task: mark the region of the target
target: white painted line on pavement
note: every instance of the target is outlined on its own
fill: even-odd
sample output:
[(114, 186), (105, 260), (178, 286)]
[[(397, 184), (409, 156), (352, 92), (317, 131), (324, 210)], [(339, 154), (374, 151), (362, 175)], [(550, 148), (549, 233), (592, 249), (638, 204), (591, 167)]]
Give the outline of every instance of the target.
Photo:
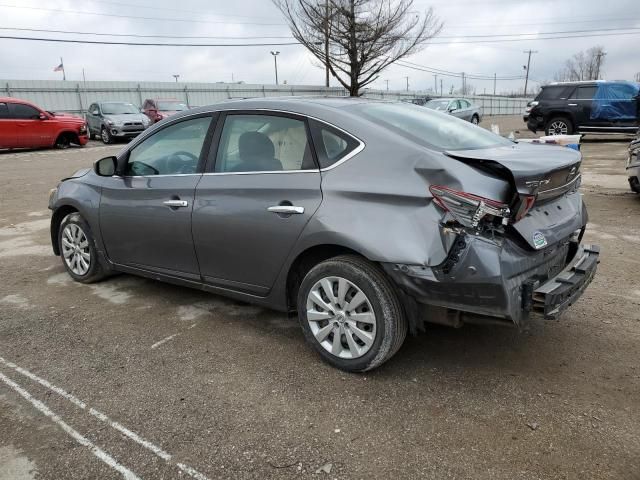
[[(108, 416), (93, 408), (89, 408), (88, 411), (91, 415), (122, 433), (123, 435), (147, 449), (168, 463), (173, 464), (171, 460), (172, 456), (161, 448), (150, 442), (131, 430), (128, 429), (121, 424), (112, 420)], [(25, 369), (7, 360), (0, 356), (0, 363), (33, 380), (43, 386), (57, 393), (85, 411), (87, 410), (87, 405), (75, 396), (41, 378)], [(198, 480), (209, 480), (206, 476), (191, 467), (181, 463), (175, 463), (174, 465), (185, 473)]]
[(154, 349), (171, 340), (176, 337), (180, 335), (180, 333), (176, 333), (176, 334), (171, 335), (155, 343), (151, 346), (151, 349)]
[(138, 476), (113, 458), (75, 430), (64, 421), (44, 404), (38, 400), (17, 384), (0, 372), (0, 379), (17, 393), (32, 404), (35, 408), (48, 417), (81, 445), (87, 447), (98, 458), (110, 467), (119, 472), (127, 480), (140, 480)]

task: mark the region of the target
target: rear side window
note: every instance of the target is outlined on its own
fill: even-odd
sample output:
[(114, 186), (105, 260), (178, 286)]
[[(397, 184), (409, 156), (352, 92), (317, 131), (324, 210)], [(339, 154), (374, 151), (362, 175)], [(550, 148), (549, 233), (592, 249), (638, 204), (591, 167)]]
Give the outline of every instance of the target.
[(3, 119), (10, 118), (9, 113), (8, 107), (6, 103), (0, 103), (0, 119)]
[(13, 112), (13, 117), (20, 119), (38, 119), (40, 112), (36, 109), (28, 105), (20, 104), (11, 104)]
[(253, 114), (228, 114), (225, 120), (220, 139), (215, 166), (215, 172), (270, 172), (304, 170), (317, 168), (315, 164), (307, 137), (307, 131), (304, 121), (284, 116)]
[(311, 119), (310, 124), (312, 134), (318, 157), (319, 163), (321, 168), (326, 168), (341, 160), (355, 150), (361, 144), (356, 139), (330, 126)]

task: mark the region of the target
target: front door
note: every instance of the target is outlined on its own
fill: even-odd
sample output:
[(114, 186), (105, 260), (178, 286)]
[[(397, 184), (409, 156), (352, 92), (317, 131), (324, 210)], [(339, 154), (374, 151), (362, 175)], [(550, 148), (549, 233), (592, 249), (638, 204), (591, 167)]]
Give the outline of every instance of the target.
[(35, 108), (29, 105), (18, 103), (10, 103), (9, 106), (10, 111), (15, 120), (17, 136), (17, 146), (24, 148), (34, 148), (48, 146), (52, 146), (55, 140), (53, 133), (52, 124), (53, 120), (45, 119), (40, 117), (42, 112)]
[(0, 148), (12, 148), (17, 146), (17, 134), (15, 120), (11, 117), (7, 103), (0, 102)]
[(123, 168), (123, 175), (106, 178), (102, 191), (100, 207), (100, 227), (108, 257), (115, 263), (199, 280), (198, 264), (194, 250), (191, 223), (195, 188), (201, 177), (202, 157), (212, 119), (211, 114), (184, 119), (169, 125), (148, 137), (125, 153), (126, 164)]
[(303, 117), (274, 113), (239, 112), (226, 115), (216, 133), (218, 149), (212, 149), (206, 173), (198, 184), (193, 215), (193, 235), (202, 275), (207, 283), (263, 296), (268, 293), (297, 239), (321, 202), (320, 175), (308, 136), (307, 122)]

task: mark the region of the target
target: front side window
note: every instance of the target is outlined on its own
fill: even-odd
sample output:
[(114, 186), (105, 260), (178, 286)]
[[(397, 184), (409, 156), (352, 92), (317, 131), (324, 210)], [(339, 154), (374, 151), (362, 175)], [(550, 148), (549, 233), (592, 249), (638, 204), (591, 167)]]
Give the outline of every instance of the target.
[(311, 119), (310, 124), (319, 163), (321, 168), (326, 168), (339, 161), (352, 152), (360, 145), (359, 141), (343, 132), (323, 123)]
[(11, 104), (12, 109), (13, 113), (12, 117), (19, 119), (38, 119), (40, 114), (38, 110), (28, 105), (22, 104)]
[(596, 86), (578, 86), (572, 94), (570, 98), (573, 99), (588, 100), (592, 100), (596, 92), (597, 88)]
[(10, 118), (9, 113), (8, 107), (6, 103), (0, 103), (0, 119), (3, 119)]
[(476, 149), (512, 145), (512, 142), (484, 129), (478, 128), (471, 124), (454, 116), (446, 115), (416, 106), (393, 103), (371, 102), (351, 107), (370, 120), (410, 139), (415, 142), (440, 150), (455, 150)]
[(262, 172), (285, 171), (313, 169), (315, 165), (307, 137), (306, 127), (304, 121), (282, 116), (250, 114), (230, 114), (226, 117), (220, 140), (215, 165), (215, 172)]
[(186, 120), (169, 126), (159, 131), (135, 147), (130, 152), (125, 175), (132, 176), (171, 175), (196, 173), (200, 156), (211, 121), (211, 117), (202, 117)]

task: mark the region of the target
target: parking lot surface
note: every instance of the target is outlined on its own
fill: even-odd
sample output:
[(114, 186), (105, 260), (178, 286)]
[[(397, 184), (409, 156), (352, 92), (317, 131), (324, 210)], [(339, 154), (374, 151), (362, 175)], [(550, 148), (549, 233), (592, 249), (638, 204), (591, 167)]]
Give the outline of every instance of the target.
[[(91, 141), (87, 148), (0, 153), (0, 469), (0, 479), (179, 478), (279, 478), (640, 479), (640, 255), (640, 197), (630, 193), (624, 172), (628, 138), (586, 138), (583, 147), (583, 191), (591, 222), (584, 241), (602, 246), (599, 272), (582, 298), (558, 321), (533, 321), (523, 330), (468, 325), (458, 330), (434, 326), (418, 337), (409, 337), (398, 355), (377, 370), (357, 376), (326, 366), (305, 342), (296, 318), (200, 292), (126, 275), (88, 286), (73, 282), (50, 247), (47, 193), (62, 177), (122, 148)], [(484, 119), (483, 126), (499, 123), (502, 135), (515, 130), (528, 137), (520, 117)]]

